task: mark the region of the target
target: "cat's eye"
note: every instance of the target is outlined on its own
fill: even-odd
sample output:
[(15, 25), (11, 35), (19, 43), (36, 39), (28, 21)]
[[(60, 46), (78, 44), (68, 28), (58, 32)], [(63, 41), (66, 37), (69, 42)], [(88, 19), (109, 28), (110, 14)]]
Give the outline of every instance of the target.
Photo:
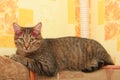
[(19, 38), (17, 39), (21, 42), (24, 42), (23, 38)]
[(30, 42), (34, 41), (34, 39), (30, 39)]

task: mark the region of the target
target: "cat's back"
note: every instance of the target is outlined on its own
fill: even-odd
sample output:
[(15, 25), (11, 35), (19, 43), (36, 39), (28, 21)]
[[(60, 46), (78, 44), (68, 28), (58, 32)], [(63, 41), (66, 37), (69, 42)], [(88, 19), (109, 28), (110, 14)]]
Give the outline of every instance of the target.
[(58, 38), (54, 38), (44, 39), (47, 43), (55, 48), (55, 47), (60, 48), (65, 47), (63, 48), (67, 47), (65, 48), (71, 47), (77, 44), (80, 45), (80, 43), (83, 39), (84, 38), (76, 37), (62, 37)]
[(98, 42), (96, 40), (85, 38), (77, 37), (73, 37), (69, 36), (71, 37), (62, 37), (58, 38), (44, 39), (45, 42), (47, 42), (47, 46), (49, 46), (51, 50), (58, 52), (57, 53), (61, 52), (65, 54), (72, 53), (72, 54), (79, 53), (80, 54), (85, 53), (89, 54), (87, 53), (98, 53), (95, 51), (100, 50), (105, 52), (106, 51), (104, 47)]
[(70, 46), (70, 47), (74, 46), (75, 47), (74, 45), (76, 45), (76, 47), (79, 45), (83, 46), (84, 45), (91, 45), (91, 44), (95, 46), (96, 45), (102, 45), (100, 44), (96, 41), (92, 39), (84, 38), (78, 37), (68, 36), (70, 37), (65, 37), (55, 38), (43, 39), (50, 44), (56, 46), (60, 46), (58, 47), (63, 46)]

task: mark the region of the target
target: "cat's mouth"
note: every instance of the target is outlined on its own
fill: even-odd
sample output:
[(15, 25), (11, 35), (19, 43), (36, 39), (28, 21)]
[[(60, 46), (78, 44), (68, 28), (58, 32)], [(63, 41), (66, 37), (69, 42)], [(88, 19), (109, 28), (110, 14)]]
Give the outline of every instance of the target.
[(26, 53), (30, 53), (36, 51), (32, 49), (24, 49), (25, 54)]
[(27, 48), (23, 47), (25, 48), (23, 48), (24, 52), (28, 53), (32, 52), (31, 49)]

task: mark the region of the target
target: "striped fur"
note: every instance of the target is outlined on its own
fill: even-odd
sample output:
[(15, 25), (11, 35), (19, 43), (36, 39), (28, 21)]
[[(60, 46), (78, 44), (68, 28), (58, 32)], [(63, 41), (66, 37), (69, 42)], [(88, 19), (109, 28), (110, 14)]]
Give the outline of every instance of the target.
[(114, 64), (110, 56), (101, 44), (100, 44), (96, 41), (91, 39), (75, 37), (67, 37), (55, 38), (43, 39), (41, 35), (41, 28), (42, 24), (40, 23), (33, 27), (25, 28), (21, 27), (15, 23), (14, 24), (15, 36), (14, 38), (17, 49), (16, 55), (15, 55), (12, 57), (11, 58), (23, 64), (29, 68), (30, 69), (41, 75), (52, 76), (57, 75), (55, 74), (59, 71), (66, 70), (76, 70), (86, 72), (91, 72), (95, 71), (99, 69), (103, 66), (108, 65), (112, 65)]

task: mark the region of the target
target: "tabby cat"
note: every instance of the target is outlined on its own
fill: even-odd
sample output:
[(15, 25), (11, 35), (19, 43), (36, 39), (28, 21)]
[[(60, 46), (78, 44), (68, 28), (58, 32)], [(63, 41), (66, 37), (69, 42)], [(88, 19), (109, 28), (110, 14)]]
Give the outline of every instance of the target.
[(14, 41), (17, 48), (16, 54), (15, 54), (10, 58), (12, 59), (23, 64), (24, 65), (28, 68), (37, 73), (41, 75), (52, 76), (56, 75), (57, 73), (58, 72), (64, 70), (71, 70), (87, 72), (91, 72), (95, 71), (99, 69), (103, 66), (108, 65), (114, 65), (114, 64), (110, 56), (107, 52), (103, 47), (103, 46), (96, 41), (91, 39), (76, 37), (69, 37), (53, 38), (43, 39), (41, 35), (41, 30), (42, 24), (41, 22), (36, 25), (37, 26), (29, 27), (25, 28), (20, 26), (16, 23), (13, 24), (14, 28), (15, 35), (14, 36)]

